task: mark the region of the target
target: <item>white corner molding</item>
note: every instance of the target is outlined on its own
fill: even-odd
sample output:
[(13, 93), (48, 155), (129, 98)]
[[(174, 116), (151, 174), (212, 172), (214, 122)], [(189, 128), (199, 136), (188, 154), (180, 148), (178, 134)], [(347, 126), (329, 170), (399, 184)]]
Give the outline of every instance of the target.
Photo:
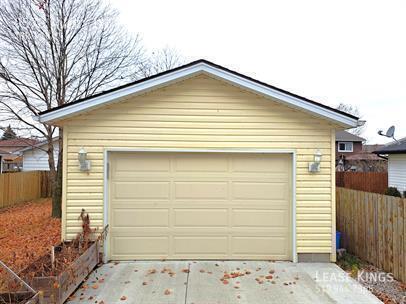
[(347, 128), (357, 127), (359, 123), (357, 119), (313, 103), (280, 91), (258, 82), (241, 76), (225, 69), (203, 62), (196, 62), (196, 63), (162, 75), (154, 78), (144, 80), (120, 89), (90, 98), (81, 102), (73, 103), (69, 105), (53, 111), (41, 114), (35, 120), (44, 123), (49, 123), (75, 115), (84, 111), (90, 110), (99, 106), (117, 102), (128, 96), (135, 96), (139, 94), (189, 78), (201, 73), (205, 73), (214, 77), (262, 95), (273, 99), (281, 103), (310, 113), (323, 118), (330, 120)]

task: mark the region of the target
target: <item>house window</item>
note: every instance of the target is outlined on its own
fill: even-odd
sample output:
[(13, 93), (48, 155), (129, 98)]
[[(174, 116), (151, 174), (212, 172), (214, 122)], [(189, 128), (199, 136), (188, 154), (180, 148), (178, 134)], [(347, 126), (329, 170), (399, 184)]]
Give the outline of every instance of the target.
[(353, 142), (339, 142), (338, 145), (338, 152), (353, 152)]

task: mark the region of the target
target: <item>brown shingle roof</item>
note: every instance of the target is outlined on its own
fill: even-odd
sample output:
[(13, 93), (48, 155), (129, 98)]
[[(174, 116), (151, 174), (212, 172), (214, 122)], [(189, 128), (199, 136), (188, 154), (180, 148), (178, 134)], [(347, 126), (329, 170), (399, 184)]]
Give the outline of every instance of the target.
[(346, 160), (369, 160), (380, 161), (384, 161), (384, 159), (373, 153), (367, 152), (360, 152), (358, 153), (346, 156)]
[(365, 141), (365, 139), (356, 135), (353, 134), (346, 131), (337, 131), (336, 134), (336, 141), (340, 141), (355, 142), (361, 142)]
[(25, 147), (33, 145), (35, 145), (38, 141), (34, 139), (18, 138), (14, 139), (6, 140), (0, 140), (0, 147)]

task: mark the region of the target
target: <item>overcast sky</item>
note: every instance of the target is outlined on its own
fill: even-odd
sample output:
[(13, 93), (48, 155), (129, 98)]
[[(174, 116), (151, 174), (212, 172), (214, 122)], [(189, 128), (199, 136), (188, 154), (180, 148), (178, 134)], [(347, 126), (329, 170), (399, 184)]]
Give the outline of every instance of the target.
[(141, 34), (145, 46), (151, 49), (169, 46), (175, 48), (188, 61), (204, 58), (257, 79), (334, 107), (341, 102), (356, 105), (367, 122), (367, 127), (363, 135), (371, 143), (383, 143), (389, 141), (376, 134), (378, 129), (387, 129), (391, 124), (396, 126), (395, 136), (400, 138), (406, 136), (406, 1), (389, 1), (356, 0), (346, 1), (314, 0), (245, 1), (233, 0), (227, 1), (213, 0), (197, 1), (152, 1), (109, 0), (111, 4), (120, 11), (122, 24), (131, 32)]

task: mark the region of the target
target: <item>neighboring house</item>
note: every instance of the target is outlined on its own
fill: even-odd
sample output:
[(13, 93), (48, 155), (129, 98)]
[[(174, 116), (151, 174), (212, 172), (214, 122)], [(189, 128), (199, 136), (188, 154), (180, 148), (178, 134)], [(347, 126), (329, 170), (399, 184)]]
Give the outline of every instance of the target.
[(396, 187), (399, 191), (403, 193), (406, 189), (406, 137), (396, 142), (392, 142), (386, 145), (380, 149), (376, 150), (375, 153), (382, 156), (386, 156), (388, 159), (388, 187)]
[(6, 172), (21, 171), (22, 169), (22, 158), (18, 151), (24, 148), (33, 146), (38, 142), (34, 139), (20, 138), (5, 140), (0, 140), (0, 149), (2, 152), (1, 162), (2, 172)]
[(353, 134), (346, 131), (341, 130), (336, 132), (336, 158), (339, 159), (343, 156), (347, 156), (358, 153), (362, 151), (362, 143), (366, 140), (363, 138)]
[(364, 145), (365, 139), (356, 135), (350, 133), (346, 131), (336, 131), (336, 171), (341, 171), (373, 172), (387, 172), (387, 160), (373, 153), (377, 149), (379, 145)]
[[(47, 150), (48, 142), (47, 141), (34, 145), (36, 146), (31, 146), (18, 151), (22, 156), (22, 163), (23, 161), (22, 171), (48, 171), (49, 169), (48, 155), (46, 151)], [(54, 153), (55, 166), (57, 165), (59, 149), (58, 139), (54, 139), (53, 144), (54, 149)]]
[(5, 151), (0, 149), (0, 174), (3, 173), (3, 163), (4, 157), (9, 155), (9, 152)]
[(39, 114), (38, 121), (64, 127), (64, 162), (62, 239), (73, 239), (81, 228), (78, 218), (82, 208), (89, 212), (92, 224), (100, 230), (109, 224), (109, 231), (104, 249), (105, 260), (160, 259), (241, 259), (315, 261), (335, 261), (335, 131), (357, 127), (359, 122), (357, 117), (277, 88), (204, 60), (200, 60)]

